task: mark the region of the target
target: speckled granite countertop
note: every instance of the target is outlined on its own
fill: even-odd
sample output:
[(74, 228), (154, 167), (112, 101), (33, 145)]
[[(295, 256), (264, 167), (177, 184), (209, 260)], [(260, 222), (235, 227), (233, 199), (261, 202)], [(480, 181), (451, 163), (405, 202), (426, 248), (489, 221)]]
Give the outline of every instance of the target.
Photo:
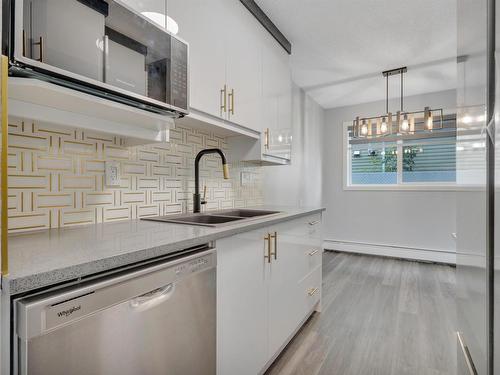
[(264, 206), (252, 208), (283, 211), (279, 214), (249, 220), (244, 220), (217, 228), (138, 220), (99, 224), (18, 234), (9, 236), (9, 274), (2, 279), (2, 291), (11, 295), (21, 293), (104, 271), (153, 258), (240, 233), (260, 228), (280, 222), (323, 211), (323, 208), (298, 208)]

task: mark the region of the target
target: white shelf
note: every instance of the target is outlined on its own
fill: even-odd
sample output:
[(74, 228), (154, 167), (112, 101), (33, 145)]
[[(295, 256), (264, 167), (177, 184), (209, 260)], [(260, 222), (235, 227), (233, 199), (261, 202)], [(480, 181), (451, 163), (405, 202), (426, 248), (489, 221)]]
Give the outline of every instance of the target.
[(134, 145), (169, 141), (169, 130), (174, 127), (174, 120), (170, 117), (146, 111), (102, 98), (36, 79), (28, 78), (9, 77), (9, 115), (17, 117), (26, 118), (101, 132), (108, 134), (118, 135), (124, 138), (127, 145)]
[(184, 124), (190, 127), (207, 131), (210, 131), (220, 136), (228, 137), (241, 136), (253, 140), (260, 139), (260, 132), (216, 117), (198, 110), (191, 108), (189, 115), (181, 119), (176, 120), (176, 123), (180, 125)]

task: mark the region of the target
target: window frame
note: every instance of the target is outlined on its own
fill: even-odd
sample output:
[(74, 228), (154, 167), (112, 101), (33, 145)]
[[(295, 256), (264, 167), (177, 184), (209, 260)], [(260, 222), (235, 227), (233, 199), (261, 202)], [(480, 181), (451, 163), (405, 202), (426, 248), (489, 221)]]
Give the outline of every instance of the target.
[[(351, 163), (351, 149), (348, 137), (348, 129), (352, 124), (352, 122), (343, 122), (342, 129), (343, 178), (343, 190), (348, 191), (477, 191), (484, 190), (484, 187), (480, 185), (459, 185), (454, 182), (403, 182), (403, 159), (398, 156), (397, 163), (397, 184), (352, 184)], [(403, 149), (403, 140), (396, 141), (398, 155), (402, 155)]]

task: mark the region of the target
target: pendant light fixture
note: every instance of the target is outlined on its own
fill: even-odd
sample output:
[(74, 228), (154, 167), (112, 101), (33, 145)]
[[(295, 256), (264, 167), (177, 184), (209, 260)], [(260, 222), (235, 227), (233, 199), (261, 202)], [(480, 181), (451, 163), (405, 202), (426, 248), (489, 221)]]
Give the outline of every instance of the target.
[(424, 124), (426, 129), (429, 130), (433, 130), (433, 116), (430, 107), (425, 107), (424, 112)]
[(410, 124), (408, 119), (408, 115), (409, 114), (404, 111), (404, 73), (408, 70), (405, 68), (401, 68), (400, 72), (400, 87), (401, 91), (400, 98), (400, 111), (398, 111), (397, 116), (398, 127), (399, 133), (408, 133), (410, 130)]
[[(358, 116), (353, 122), (353, 130), (352, 132), (353, 138), (358, 138), (383, 137), (392, 135), (395, 129), (396, 135), (401, 135), (427, 132), (431, 132), (438, 129), (442, 129), (443, 125), (443, 109), (436, 109), (426, 106), (423, 111), (414, 111), (410, 112), (404, 110), (404, 74), (408, 72), (406, 67), (400, 68), (394, 69), (382, 72), (383, 77), (386, 78), (385, 113), (379, 116), (361, 118)], [(393, 128), (393, 115), (389, 110), (389, 77), (395, 75), (400, 75), (400, 108), (396, 113), (396, 129)], [(376, 124), (376, 131), (372, 134), (372, 119)], [(440, 120), (436, 123), (436, 117)]]

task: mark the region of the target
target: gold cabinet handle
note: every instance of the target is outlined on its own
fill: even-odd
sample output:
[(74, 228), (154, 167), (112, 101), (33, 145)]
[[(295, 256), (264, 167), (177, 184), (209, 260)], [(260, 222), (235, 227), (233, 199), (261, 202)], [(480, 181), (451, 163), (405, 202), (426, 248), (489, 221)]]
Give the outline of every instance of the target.
[(312, 296), (320, 289), (316, 288), (311, 288), (310, 290), (309, 288), (308, 295), (311, 296)]
[(278, 248), (277, 244), (277, 240), (278, 236), (277, 237), (277, 232), (273, 232), (275, 233), (272, 235), (270, 235), (270, 239), (274, 239), (274, 252), (271, 254), (274, 255), (274, 259), (277, 260), (277, 248)]
[(319, 250), (317, 249), (315, 250), (314, 250), (308, 253), (309, 256), (313, 256), (317, 253), (318, 253)]
[(229, 111), (228, 109), (229, 114), (234, 115), (234, 97), (235, 97), (234, 93), (234, 89), (231, 89), (231, 91), (228, 95), (228, 97), (230, 98), (229, 107)]
[(225, 84), (223, 88), (223, 89), (220, 90), (220, 104), (221, 102), (220, 108), (221, 112), (226, 112), (227, 110), (227, 85)]
[(319, 224), (321, 222), (318, 220), (313, 221), (308, 223), (311, 227), (312, 226)]
[(36, 61), (43, 62), (43, 53), (44, 45), (43, 38), (41, 35), (38, 42), (35, 42), (32, 44), (40, 46), (39, 47), (39, 59)]
[(267, 151), (269, 148), (269, 129), (268, 127), (265, 131), (265, 141), (264, 146)]
[(267, 255), (264, 255), (264, 258), (268, 260), (266, 261), (269, 263), (271, 263), (271, 255), (272, 257), (271, 250), (271, 236), (270, 234), (266, 234), (268, 235), (264, 237), (264, 239), (267, 243)]

